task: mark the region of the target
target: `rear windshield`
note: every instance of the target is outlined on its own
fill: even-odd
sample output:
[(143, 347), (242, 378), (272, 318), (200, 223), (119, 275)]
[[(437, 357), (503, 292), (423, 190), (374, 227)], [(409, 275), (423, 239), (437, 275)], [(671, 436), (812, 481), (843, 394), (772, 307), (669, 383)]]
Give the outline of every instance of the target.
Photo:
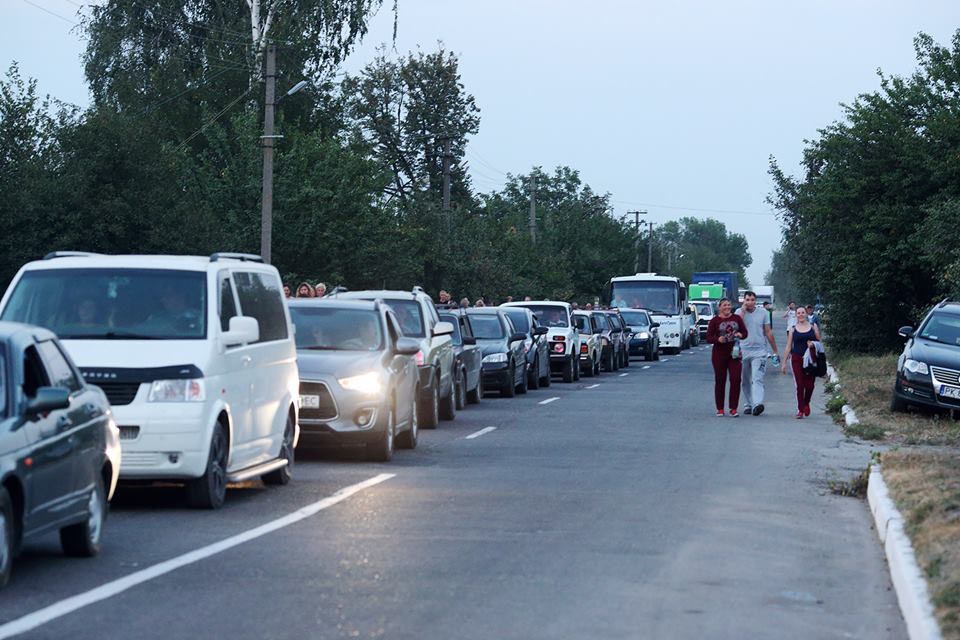
[(527, 314), (525, 310), (512, 310), (504, 309), (505, 314), (510, 318), (517, 332), (527, 333), (531, 330)]
[(296, 345), (298, 349), (314, 350), (363, 351), (376, 351), (382, 349), (383, 339), (379, 314), (375, 311), (369, 310), (322, 308), (303, 306), (290, 306), (291, 319), (296, 327)]
[(474, 336), (478, 339), (501, 339), (505, 337), (504, 330), (499, 317), (493, 314), (477, 315), (470, 314), (469, 319), (470, 325)]
[(525, 303), (524, 307), (530, 309), (535, 314), (542, 325), (549, 327), (569, 327), (566, 309), (561, 307), (549, 305), (526, 305)]
[(206, 337), (206, 273), (197, 271), (105, 268), (101, 269), (56, 269), (24, 272), (0, 317), (4, 320), (37, 325), (51, 330), (62, 339), (138, 339), (163, 340), (202, 339)]
[(645, 312), (621, 310), (621, 315), (627, 324), (631, 326), (645, 326), (649, 325), (649, 318)]

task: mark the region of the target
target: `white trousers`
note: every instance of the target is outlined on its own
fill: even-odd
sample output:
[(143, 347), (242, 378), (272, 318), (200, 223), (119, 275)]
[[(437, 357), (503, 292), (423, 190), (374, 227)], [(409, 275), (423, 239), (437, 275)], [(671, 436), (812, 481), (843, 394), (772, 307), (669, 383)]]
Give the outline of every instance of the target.
[(741, 397), (743, 406), (755, 407), (764, 403), (764, 378), (767, 361), (767, 354), (759, 355), (755, 354), (751, 355), (744, 354), (742, 361)]

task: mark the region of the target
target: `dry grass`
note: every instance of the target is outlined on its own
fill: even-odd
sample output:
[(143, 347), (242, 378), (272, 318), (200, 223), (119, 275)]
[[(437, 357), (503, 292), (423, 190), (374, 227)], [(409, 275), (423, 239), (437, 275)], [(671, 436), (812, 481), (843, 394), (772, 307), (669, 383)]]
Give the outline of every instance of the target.
[(882, 467), (885, 480), (899, 509), (904, 516), (907, 532), (911, 539), (921, 571), (925, 573), (944, 638), (952, 640), (960, 640), (960, 452), (946, 453), (897, 451), (884, 454)]

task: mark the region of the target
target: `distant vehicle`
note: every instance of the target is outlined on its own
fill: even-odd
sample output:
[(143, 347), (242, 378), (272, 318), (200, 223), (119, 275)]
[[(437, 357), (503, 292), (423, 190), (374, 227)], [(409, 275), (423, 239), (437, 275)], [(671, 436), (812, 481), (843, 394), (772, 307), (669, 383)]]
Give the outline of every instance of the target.
[(0, 588), (10, 580), (13, 561), (23, 542), (58, 530), (63, 551), (69, 556), (92, 556), (99, 553), (108, 503), (116, 487), (121, 461), (120, 436), (105, 395), (101, 389), (86, 383), (52, 332), (43, 329), (16, 323), (0, 322), (0, 493)]
[(278, 271), (257, 256), (219, 253), (204, 257), (56, 253), (21, 268), (0, 303), (0, 319), (44, 326), (58, 335), (88, 382), (101, 386), (110, 401), (124, 443), (120, 479), (186, 482), (188, 503), (203, 508), (219, 508), (226, 497), (226, 484), (261, 477), (269, 484), (289, 483), (298, 435), (299, 388), (295, 344)]
[(561, 374), (564, 382), (572, 382), (580, 379), (580, 349), (579, 334), (571, 319), (572, 308), (568, 303), (551, 301), (525, 301), (504, 303), (500, 308), (517, 307), (524, 307), (533, 311), (541, 325), (548, 328), (547, 336), (550, 353), (551, 372)]
[(753, 290), (756, 294), (757, 302), (758, 306), (763, 304), (764, 302), (768, 302), (771, 304), (775, 304), (775, 295), (774, 286), (766, 285), (757, 285)]
[(454, 420), (456, 413), (455, 383), (453, 366), (454, 354), (451, 336), (455, 328), (449, 323), (441, 321), (432, 300), (421, 287), (415, 287), (410, 291), (384, 290), (344, 291), (328, 296), (337, 299), (349, 299), (382, 300), (391, 306), (396, 314), (405, 336), (415, 338), (420, 341), (421, 349), (415, 356), (420, 376), (419, 428), (436, 429), (440, 420)]
[(418, 413), (419, 375), (414, 357), (420, 348), (419, 340), (403, 336), (396, 315), (387, 304), (379, 302), (302, 298), (289, 301), (290, 314), (296, 329), (297, 354), (300, 377), (300, 402), (301, 448), (323, 448), (347, 446), (363, 446), (368, 460), (386, 462), (392, 458), (395, 446), (414, 449), (418, 439)]
[(483, 393), (482, 361), (483, 355), (465, 315), (461, 310), (438, 308), (440, 320), (451, 324), (455, 330), (451, 336), (454, 350), (455, 394), (458, 409), (464, 408), (466, 403), (475, 404), (481, 401)]
[(691, 285), (717, 284), (722, 285), (724, 290), (722, 297), (726, 297), (735, 303), (740, 292), (737, 272), (706, 271), (704, 272), (693, 272), (691, 279)]
[(711, 301), (715, 303), (725, 297), (724, 288), (722, 284), (708, 284), (691, 284), (689, 287), (689, 297), (691, 301)]
[(602, 331), (592, 311), (577, 310), (573, 312), (572, 317), (580, 336), (580, 369), (584, 376), (591, 377), (600, 374), (603, 351), (602, 346)]
[(498, 389), (504, 397), (514, 397), (517, 393), (524, 394), (528, 391), (526, 359), (524, 351), (524, 342), (526, 335), (517, 331), (503, 311), (496, 307), (466, 309), (466, 315), (483, 354), (483, 365), (484, 389), (489, 390)]
[(660, 348), (658, 330), (659, 325), (653, 321), (649, 313), (645, 310), (621, 309), (621, 315), (632, 331), (628, 352), (630, 356), (643, 356), (646, 361), (659, 360), (659, 352)]
[(697, 327), (700, 340), (705, 339), (709, 322), (717, 312), (717, 307), (715, 302), (694, 301), (692, 304), (696, 308), (697, 314)]
[(690, 331), (689, 329), (690, 336), (688, 342), (688, 346), (698, 346), (700, 342), (699, 319), (699, 315), (698, 306), (689, 303), (688, 307), (690, 311)]
[(891, 402), (891, 411), (901, 411), (912, 405), (951, 410), (960, 415), (960, 301), (944, 300), (929, 311), (917, 330), (909, 326), (900, 327), (899, 334), (908, 339), (898, 360), (896, 377)]
[(608, 321), (611, 327), (616, 342), (615, 357), (618, 368), (625, 368), (629, 367), (629, 349), (630, 331), (629, 327), (623, 319), (618, 309), (605, 311)]
[(612, 278), (605, 288), (605, 298), (610, 300), (611, 306), (622, 309), (646, 309), (660, 326), (659, 336), (662, 349), (671, 349), (677, 352), (686, 347), (689, 339), (689, 318), (685, 283), (675, 277), (658, 275), (654, 273), (640, 273), (632, 276), (624, 276)]
[(502, 307), (503, 311), (511, 321), (516, 331), (525, 333), (527, 336), (524, 342), (524, 348), (527, 362), (528, 382), (528, 388), (535, 390), (541, 386), (548, 387), (551, 382), (549, 352), (549, 346), (546, 336), (549, 331), (546, 327), (541, 326), (534, 313), (528, 309), (520, 307)]

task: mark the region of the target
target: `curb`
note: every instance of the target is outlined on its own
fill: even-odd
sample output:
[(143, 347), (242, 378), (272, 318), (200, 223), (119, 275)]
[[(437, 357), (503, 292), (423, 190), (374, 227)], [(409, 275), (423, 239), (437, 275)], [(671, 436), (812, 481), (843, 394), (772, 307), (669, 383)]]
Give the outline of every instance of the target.
[(844, 417), (845, 422), (847, 426), (852, 426), (860, 422), (853, 408), (850, 405), (844, 404), (841, 409), (841, 413)]
[(903, 518), (890, 497), (878, 465), (873, 465), (869, 477), (867, 496), (879, 538), (884, 547), (891, 577), (901, 611), (907, 627), (908, 635), (911, 640), (941, 640), (942, 636), (933, 612), (926, 581), (917, 564), (912, 545), (904, 529)]

